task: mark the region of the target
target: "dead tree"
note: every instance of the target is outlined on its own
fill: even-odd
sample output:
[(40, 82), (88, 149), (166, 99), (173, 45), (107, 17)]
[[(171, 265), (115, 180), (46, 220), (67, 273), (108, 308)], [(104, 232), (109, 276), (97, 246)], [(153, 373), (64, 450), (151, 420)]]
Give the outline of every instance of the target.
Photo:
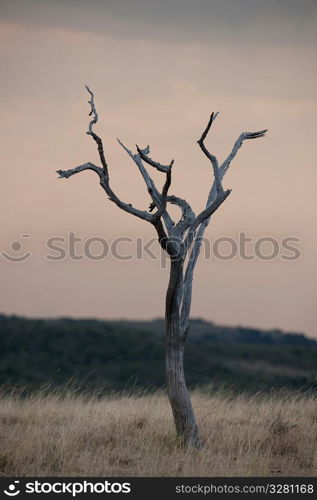
[[(256, 132), (244, 132), (238, 137), (228, 157), (220, 165), (217, 159), (205, 146), (205, 140), (218, 113), (212, 113), (206, 128), (197, 142), (200, 148), (211, 163), (213, 174), (213, 181), (209, 193), (205, 209), (196, 215), (186, 200), (169, 193), (171, 182), (173, 160), (166, 166), (150, 158), (150, 146), (142, 149), (136, 145), (136, 153), (131, 152), (118, 138), (119, 143), (139, 169), (151, 199), (151, 203), (148, 210), (141, 210), (119, 199), (110, 186), (109, 172), (102, 140), (93, 130), (98, 118), (92, 91), (86, 86), (90, 96), (89, 104), (91, 120), (89, 124), (87, 134), (91, 136), (97, 145), (101, 166), (88, 162), (69, 170), (58, 170), (59, 178), (65, 178), (90, 169), (98, 175), (101, 186), (110, 200), (123, 210), (153, 225), (157, 233), (159, 243), (170, 259), (170, 276), (166, 296), (165, 320), (166, 324), (166, 369), (167, 391), (173, 414), (177, 433), (187, 447), (199, 447), (201, 443), (199, 438), (195, 416), (185, 380), (183, 362), (184, 349), (189, 327), (189, 317), (191, 306), (193, 273), (200, 251), (203, 236), (211, 217), (229, 195), (232, 190), (224, 190), (222, 180), (244, 140), (263, 137), (267, 129)], [(161, 191), (157, 188), (148, 172), (147, 166), (156, 169), (164, 174), (166, 180)], [(181, 211), (181, 218), (175, 223), (167, 210), (169, 204), (177, 205)]]

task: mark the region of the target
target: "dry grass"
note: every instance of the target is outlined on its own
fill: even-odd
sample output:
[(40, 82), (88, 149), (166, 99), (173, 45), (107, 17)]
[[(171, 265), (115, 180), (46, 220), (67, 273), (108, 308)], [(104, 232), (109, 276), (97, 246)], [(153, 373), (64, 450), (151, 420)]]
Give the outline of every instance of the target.
[(142, 395), (117, 395), (100, 398), (50, 392), (36, 394), (23, 400), (20, 396), (0, 396), (0, 474), (19, 476), (272, 476), (317, 476), (317, 397), (312, 395), (286, 394), (248, 396), (244, 395), (236, 396), (220, 392), (212, 395), (195, 392), (193, 398), (201, 434), (206, 446), (201, 451), (184, 451), (175, 437), (170, 411), (166, 397), (161, 393)]

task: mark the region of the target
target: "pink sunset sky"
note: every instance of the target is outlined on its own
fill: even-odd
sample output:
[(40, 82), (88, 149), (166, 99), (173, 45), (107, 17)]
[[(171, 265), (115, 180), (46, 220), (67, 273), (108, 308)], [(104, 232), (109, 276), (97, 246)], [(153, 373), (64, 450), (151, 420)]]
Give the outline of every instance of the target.
[[(68, 254), (61, 260), (47, 259), (46, 239), (56, 236), (66, 238), (71, 231), (84, 240), (97, 236), (111, 242), (120, 237), (148, 239), (156, 234), (150, 225), (121, 211), (105, 197), (93, 172), (86, 172), (66, 180), (57, 178), (56, 170), (71, 168), (88, 161), (99, 163), (95, 143), (86, 134), (89, 109), (85, 83), (93, 89), (100, 120), (95, 130), (103, 137), (113, 188), (120, 198), (142, 209), (148, 209), (149, 198), (136, 167), (115, 140), (118, 136), (129, 148), (151, 144), (151, 156), (163, 164), (175, 159), (172, 193), (187, 199), (197, 213), (204, 206), (212, 178), (211, 166), (198, 148), (197, 141), (212, 111), (221, 111), (207, 139), (208, 148), (223, 160), (241, 132), (269, 129), (266, 138), (244, 142), (224, 181), (224, 187), (233, 189), (231, 195), (212, 219), (205, 236), (212, 241), (221, 237), (236, 239), (241, 232), (254, 239), (270, 236), (280, 244), (285, 237), (298, 238), (299, 259), (244, 260), (237, 256), (229, 260), (202, 258), (195, 271), (192, 315), (226, 325), (239, 325), (300, 331), (316, 337), (316, 273), (317, 153), (316, 130), (317, 120), (316, 91), (317, 3), (312, 0), (268, 0), (264, 2), (251, 0), (124, 0), (40, 0), (1, 0), (1, 165), (1, 211), (2, 217), (0, 273), (2, 283), (0, 312), (38, 317), (59, 316), (141, 319), (163, 316), (168, 269), (162, 269), (159, 261), (151, 258), (120, 260), (114, 258), (73, 260)], [(22, 262), (11, 262), (6, 256), (18, 257), (27, 251), (33, 254)], [(122, 254), (134, 246), (122, 243)], [(270, 245), (263, 245), (263, 253), (272, 251)], [(163, 180), (155, 173), (154, 177), (160, 184)], [(151, 249), (160, 253), (156, 242)]]

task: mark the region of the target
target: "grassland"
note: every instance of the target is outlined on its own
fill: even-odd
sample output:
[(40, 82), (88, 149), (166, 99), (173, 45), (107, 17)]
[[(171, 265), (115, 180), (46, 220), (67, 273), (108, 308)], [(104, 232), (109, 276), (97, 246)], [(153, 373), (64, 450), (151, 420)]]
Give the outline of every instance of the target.
[(44, 390), (24, 398), (19, 393), (1, 394), (0, 399), (0, 475), (9, 476), (224, 476), (317, 476), (317, 396), (312, 394), (277, 392), (269, 394), (237, 395), (222, 391), (210, 393), (195, 391), (192, 395), (204, 448), (200, 450), (184, 450), (176, 438), (167, 397), (160, 391), (150, 394), (116, 394), (100, 397), (96, 395), (74, 394), (69, 391)]

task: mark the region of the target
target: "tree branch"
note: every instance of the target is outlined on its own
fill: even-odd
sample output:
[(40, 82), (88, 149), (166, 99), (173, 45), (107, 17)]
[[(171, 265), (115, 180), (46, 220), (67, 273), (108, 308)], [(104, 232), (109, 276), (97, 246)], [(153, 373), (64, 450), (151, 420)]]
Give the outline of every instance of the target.
[(169, 195), (167, 198), (167, 202), (176, 205), (180, 208), (182, 212), (182, 216), (178, 223), (176, 224), (175, 229), (176, 234), (182, 237), (187, 228), (192, 224), (195, 218), (195, 215), (191, 207), (187, 201), (183, 199), (173, 195)]
[[(166, 200), (169, 188), (171, 184), (171, 170), (170, 170), (166, 172), (166, 180), (162, 190), (161, 196), (162, 195), (163, 202), (165, 202), (165, 209), (166, 207)], [(154, 210), (155, 206), (156, 206), (154, 202), (152, 202), (149, 208), (149, 210), (150, 212)], [(170, 167), (172, 167), (174, 160), (172, 160), (170, 164)]]
[(102, 139), (93, 131), (93, 125), (97, 123), (98, 119), (98, 115), (95, 107), (94, 100), (94, 95), (93, 93), (87, 85), (85, 85), (86, 88), (91, 97), (91, 99), (87, 102), (89, 103), (91, 107), (91, 112), (90, 110), (89, 116), (93, 116), (93, 118), (89, 123), (87, 134), (93, 137), (97, 145), (99, 155), (101, 163), (106, 174), (108, 175), (108, 166), (105, 158)]
[[(157, 189), (153, 180), (147, 171), (142, 162), (140, 154), (134, 154), (117, 138), (118, 142), (131, 158), (137, 166), (142, 176), (147, 187), (148, 192), (152, 199), (152, 203), (150, 204), (149, 211), (151, 211), (157, 206), (157, 212), (153, 214), (154, 219), (158, 219), (162, 216), (166, 225), (168, 233), (171, 234), (173, 230), (173, 222), (170, 216), (166, 210), (166, 201), (162, 192), (162, 196)], [(165, 190), (168, 189), (169, 185), (165, 183)], [(170, 171), (166, 173), (169, 175), (169, 180), (171, 175)]]
[[(167, 196), (171, 183), (171, 170), (166, 173), (166, 179), (164, 185), (162, 189), (161, 198), (161, 205), (156, 214), (156, 217), (159, 217), (165, 213), (165, 212), (169, 215), (167, 211)], [(151, 211), (155, 208), (155, 204), (153, 202), (150, 206), (149, 211)], [(170, 218), (171, 227), (172, 229), (173, 224), (171, 219)], [(172, 160), (170, 166), (172, 167), (174, 160)]]
[(204, 210), (196, 217), (190, 230), (194, 232), (201, 223), (205, 220), (210, 218), (211, 216), (220, 206), (230, 194), (232, 190), (228, 189), (230, 190), (223, 191), (219, 193), (214, 201), (205, 208), (207, 209)]
[(174, 160), (172, 160), (170, 164), (166, 166), (152, 160), (148, 155), (150, 151), (150, 147), (148, 145), (145, 149), (140, 149), (138, 145), (136, 145), (137, 150), (139, 154), (143, 161), (144, 161), (153, 167), (160, 171), (165, 173), (170, 172), (172, 166), (174, 162)]
[(89, 162), (86, 163), (78, 166), (72, 169), (67, 170), (67, 171), (63, 170), (59, 170), (55, 171), (59, 174), (59, 178), (68, 178), (72, 176), (73, 175), (86, 170), (92, 170), (96, 172), (99, 176), (100, 177), (103, 172), (103, 170), (99, 167)]
[(153, 223), (154, 220), (154, 216), (145, 211), (140, 210), (135, 208), (130, 204), (124, 202), (119, 199), (112, 190), (109, 184), (109, 179), (107, 175), (103, 169), (89, 162), (88, 163), (80, 165), (77, 167), (65, 171), (63, 170), (58, 170), (59, 178), (68, 178), (75, 174), (82, 172), (86, 170), (92, 170), (96, 172), (99, 176), (100, 180), (100, 184), (107, 194), (110, 201), (114, 202), (118, 207), (127, 212), (131, 214), (149, 222)]
[(232, 160), (233, 160), (237, 153), (239, 149), (242, 145), (244, 140), (250, 139), (254, 139), (259, 138), (264, 136), (268, 129), (267, 129), (256, 132), (245, 132), (240, 134), (240, 135), (234, 144), (234, 145), (231, 152), (223, 163), (221, 164), (220, 169), (220, 174), (221, 178), (223, 177), (225, 173), (228, 169)]
[(200, 139), (197, 141), (201, 149), (210, 161), (212, 165), (213, 169), (217, 192), (222, 192), (223, 190), (219, 173), (219, 168), (218, 161), (215, 155), (212, 155), (207, 149), (204, 144), (204, 141), (209, 131), (214, 120), (215, 120), (219, 113), (218, 112), (214, 113), (214, 111), (210, 116), (209, 122), (208, 123)]
[[(189, 316), (191, 304), (193, 274), (199, 255), (204, 233), (209, 223), (211, 216), (215, 211), (211, 208), (217, 204), (218, 193), (216, 179), (216, 177), (209, 192), (205, 210), (195, 219), (201, 219), (200, 223), (194, 225), (195, 229), (190, 231), (186, 240), (185, 249), (188, 250), (194, 241), (194, 244), (190, 254), (187, 266), (185, 273), (183, 291), (184, 289), (181, 310), (181, 323), (183, 332), (188, 328)], [(267, 129), (256, 132), (245, 132), (241, 134), (235, 142), (231, 152), (226, 159), (221, 165), (218, 170), (220, 183), (228, 170), (231, 162), (235, 157), (244, 140), (249, 139), (256, 139), (264, 136), (267, 131)], [(209, 122), (200, 140), (204, 140), (208, 133), (212, 123), (215, 118), (211, 116)], [(228, 193), (224, 199), (230, 194), (230, 189), (223, 194)], [(197, 228), (198, 230), (196, 235)]]
[(174, 160), (172, 160), (170, 164), (170, 170), (166, 172), (166, 180), (162, 190), (162, 195), (165, 199), (167, 197), (168, 191), (170, 187), (171, 183), (171, 168), (174, 162)]
[(123, 144), (119, 138), (116, 139), (120, 145), (127, 153), (137, 166), (142, 176), (147, 187), (147, 189), (152, 199), (155, 204), (155, 206), (159, 206), (161, 201), (160, 198), (160, 194), (155, 185), (154, 182), (150, 176), (140, 160), (140, 155), (134, 155), (131, 150), (130, 150)]

